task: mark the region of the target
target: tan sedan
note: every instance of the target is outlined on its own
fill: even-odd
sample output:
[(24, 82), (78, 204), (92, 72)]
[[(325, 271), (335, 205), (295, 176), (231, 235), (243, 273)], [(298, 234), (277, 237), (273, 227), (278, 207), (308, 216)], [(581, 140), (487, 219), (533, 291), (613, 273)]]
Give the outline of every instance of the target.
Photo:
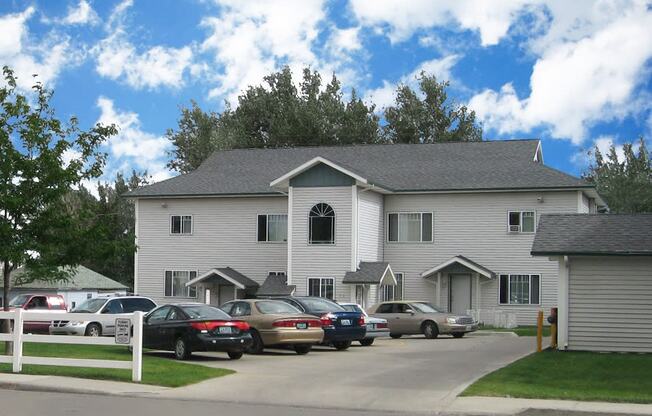
[(266, 346), (277, 345), (291, 345), (297, 354), (303, 355), (309, 352), (313, 344), (321, 343), (324, 335), (320, 319), (312, 315), (307, 315), (287, 303), (275, 300), (265, 299), (244, 299), (227, 302), (220, 308), (233, 317), (247, 322), (250, 326), (253, 343), (247, 352), (257, 354), (262, 353)]
[(375, 305), (368, 309), (368, 314), (374, 317), (386, 319), (390, 330), (390, 337), (399, 338), (404, 335), (424, 334), (426, 338), (436, 338), (441, 334), (449, 334), (456, 338), (461, 338), (467, 333), (477, 330), (478, 325), (471, 316), (463, 315), (455, 315), (441, 311), (429, 303), (421, 301), (395, 301), (391, 302), (385, 302)]

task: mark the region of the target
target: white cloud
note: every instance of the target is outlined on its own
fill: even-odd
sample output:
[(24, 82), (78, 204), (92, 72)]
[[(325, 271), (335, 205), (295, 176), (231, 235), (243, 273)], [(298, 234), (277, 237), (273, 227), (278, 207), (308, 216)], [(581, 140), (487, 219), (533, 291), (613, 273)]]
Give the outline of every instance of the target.
[(438, 80), (445, 81), (449, 81), (453, 79), (451, 71), (454, 66), (462, 56), (456, 55), (450, 55), (443, 58), (424, 61), (408, 74), (403, 76), (395, 84), (384, 79), (381, 87), (367, 91), (365, 95), (365, 101), (376, 104), (376, 110), (380, 111), (384, 108), (394, 103), (396, 89), (398, 84), (406, 84), (416, 90), (418, 87), (418, 78), (423, 71), (429, 75), (435, 75)]
[(356, 18), (364, 25), (378, 29), (387, 28), (386, 32), (392, 43), (406, 41), (417, 31), (434, 27), (453, 26), (478, 32), (483, 46), (493, 45), (499, 42), (508, 32), (514, 18), (526, 2), (521, 0), (450, 0), (442, 1), (420, 0), (401, 1), (397, 0), (351, 0), (351, 7)]
[(86, 0), (80, 0), (77, 7), (71, 7), (68, 9), (68, 13), (66, 17), (61, 20), (61, 23), (71, 25), (94, 25), (98, 24), (100, 20), (97, 14)]
[(28, 22), (35, 12), (34, 7), (30, 7), (21, 13), (11, 14), (0, 16), (0, 30), (2, 34), (0, 38), (0, 61), (3, 65), (7, 65), (15, 71), (18, 85), (22, 90), (29, 90), (34, 82), (32, 75), (37, 74), (40, 82), (47, 84), (53, 83), (64, 68), (76, 65), (81, 59), (83, 53), (73, 50), (69, 38), (52, 32), (45, 35), (43, 39), (37, 40), (29, 33)]
[(520, 99), (510, 84), (504, 85), (500, 91), (486, 90), (473, 97), (468, 106), (475, 110), (485, 126), (503, 133), (527, 132), (538, 126), (548, 126), (554, 137), (569, 138), (575, 143), (581, 143), (585, 138), (587, 130), (594, 122), (608, 120), (642, 110), (639, 105), (650, 105), (646, 100), (638, 100), (632, 95), (646, 73), (646, 64), (652, 56), (652, 12), (633, 6), (625, 16), (619, 9), (617, 18), (593, 34), (571, 41), (551, 41), (534, 66), (530, 81), (530, 97)]
[(321, 29), (320, 25), (325, 18), (324, 0), (310, 0), (299, 2), (288, 0), (259, 0), (243, 2), (234, 0), (214, 0), (220, 9), (217, 16), (204, 18), (202, 25), (209, 30), (209, 35), (202, 44), (203, 51), (214, 54), (216, 87), (209, 92), (211, 97), (229, 97), (233, 102), (238, 92), (250, 85), (260, 83), (265, 75), (278, 69), (280, 65), (287, 64), (296, 72), (306, 65), (311, 65), (317, 69), (321, 67), (319, 60), (311, 48), (317, 39)]
[(191, 46), (185, 46), (180, 48), (168, 47), (157, 45), (140, 52), (129, 39), (123, 22), (125, 14), (132, 4), (132, 0), (126, 0), (116, 6), (108, 19), (107, 30), (110, 34), (98, 43), (92, 50), (96, 60), (96, 69), (99, 74), (110, 79), (124, 82), (135, 89), (166, 87), (179, 88), (185, 84), (184, 75), (187, 72), (197, 73), (193, 68), (193, 50)]
[[(107, 144), (108, 150), (113, 159), (114, 163), (121, 161), (124, 166), (135, 166), (141, 169), (145, 169), (157, 181), (171, 177), (169, 170), (165, 167), (166, 161), (166, 152), (171, 144), (165, 137), (152, 134), (142, 130), (141, 122), (137, 113), (119, 110), (115, 108), (114, 103), (111, 99), (102, 96), (96, 101), (101, 113), (97, 122), (107, 125), (114, 124), (118, 127), (119, 134), (109, 139)], [(109, 177), (115, 174), (119, 168), (110, 173)]]

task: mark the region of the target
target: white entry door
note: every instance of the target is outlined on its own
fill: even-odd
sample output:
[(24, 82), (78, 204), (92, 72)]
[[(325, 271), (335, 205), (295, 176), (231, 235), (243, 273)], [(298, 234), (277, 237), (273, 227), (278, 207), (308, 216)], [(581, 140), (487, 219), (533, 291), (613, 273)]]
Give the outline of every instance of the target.
[(471, 274), (454, 274), (450, 276), (450, 297), (449, 299), (450, 311), (455, 314), (466, 314), (467, 310), (471, 309)]

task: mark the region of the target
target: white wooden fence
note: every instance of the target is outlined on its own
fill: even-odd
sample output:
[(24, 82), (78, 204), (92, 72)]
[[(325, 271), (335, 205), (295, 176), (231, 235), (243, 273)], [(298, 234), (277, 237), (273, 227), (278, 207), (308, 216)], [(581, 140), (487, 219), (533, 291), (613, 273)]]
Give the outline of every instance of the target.
[(100, 368), (132, 369), (132, 381), (139, 383), (142, 379), (142, 338), (143, 312), (117, 315), (121, 319), (130, 319), (133, 331), (128, 345), (132, 347), (132, 361), (43, 357), (23, 356), (23, 346), (24, 342), (37, 343), (61, 344), (108, 345), (117, 345), (114, 337), (97, 337), (62, 335), (23, 334), (23, 325), (25, 321), (58, 321), (62, 320), (77, 321), (106, 322), (115, 321), (116, 315), (87, 314), (83, 313), (60, 313), (33, 311), (25, 311), (21, 308), (7, 313), (0, 311), (0, 320), (13, 320), (13, 331), (9, 334), (0, 332), (0, 342), (4, 341), (13, 342), (13, 355), (0, 355), (0, 363), (12, 363), (14, 373), (20, 373), (24, 364)]

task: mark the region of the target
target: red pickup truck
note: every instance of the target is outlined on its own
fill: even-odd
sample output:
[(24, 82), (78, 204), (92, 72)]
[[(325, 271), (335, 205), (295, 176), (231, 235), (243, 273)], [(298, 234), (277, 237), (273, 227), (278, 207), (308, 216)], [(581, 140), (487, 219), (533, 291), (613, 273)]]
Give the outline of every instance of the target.
[[(22, 308), (27, 311), (44, 311), (65, 313), (67, 310), (63, 297), (59, 295), (24, 294), (23, 294), (14, 297), (9, 304), (10, 311), (17, 308)], [(28, 333), (35, 332), (41, 332), (48, 333), (49, 327), (51, 321), (24, 321), (24, 332)]]

